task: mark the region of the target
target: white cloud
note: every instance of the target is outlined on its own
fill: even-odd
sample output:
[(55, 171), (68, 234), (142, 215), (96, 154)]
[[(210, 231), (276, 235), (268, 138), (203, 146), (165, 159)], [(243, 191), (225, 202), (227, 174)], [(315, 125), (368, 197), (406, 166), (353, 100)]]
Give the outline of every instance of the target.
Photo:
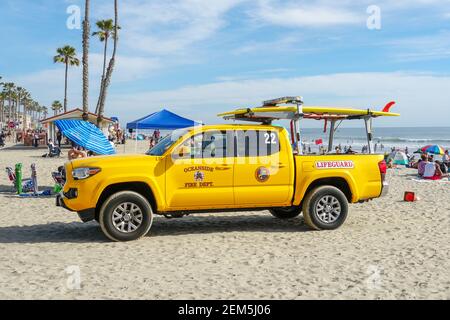
[(258, 105), (261, 101), (280, 96), (295, 95), (303, 95), (307, 105), (351, 106), (361, 108), (374, 107), (381, 108), (387, 102), (393, 100), (397, 101), (396, 111), (403, 113), (400, 119), (379, 119), (377, 123), (387, 126), (411, 125), (436, 126), (449, 126), (449, 118), (442, 115), (443, 110), (447, 110), (450, 99), (450, 77), (433, 75), (401, 73), (347, 73), (291, 78), (276, 78), (260, 80), (244, 80), (230, 81), (193, 86), (187, 86), (172, 90), (143, 92), (130, 95), (113, 95), (110, 100), (109, 113), (119, 114), (125, 105), (133, 106), (134, 113), (126, 115), (122, 120), (128, 121), (164, 107), (198, 120), (203, 120), (209, 124), (220, 121), (214, 116), (219, 112), (237, 107), (244, 107)]
[(366, 18), (363, 11), (359, 13), (345, 8), (338, 4), (317, 2), (312, 3), (293, 1), (285, 2), (269, 0), (260, 0), (258, 9), (253, 14), (254, 18), (268, 24), (276, 25), (284, 27), (302, 27), (306, 26), (319, 27), (338, 25), (343, 25), (356, 24), (364, 22)]
[[(135, 49), (147, 53), (158, 55), (163, 55), (167, 54), (174, 55), (194, 44), (208, 39), (227, 23), (223, 16), (234, 7), (246, 0), (216, 0), (212, 1), (196, 0), (178, 0), (156, 1), (124, 0), (120, 4), (120, 23), (122, 27), (122, 38), (125, 45), (130, 49)], [(104, 15), (112, 10), (109, 6), (102, 8), (97, 15)]]
[(323, 28), (336, 26), (355, 25), (359, 24), (364, 25), (368, 17), (366, 10), (369, 5), (378, 5), (381, 9), (382, 17), (391, 16), (397, 20), (409, 15), (407, 11), (426, 8), (448, 10), (450, 0), (379, 0), (374, 2), (373, 0), (306, 0), (302, 1), (288, 0), (258, 0), (256, 10), (249, 11), (251, 16), (256, 20), (265, 24), (291, 28), (312, 27), (319, 27)]
[[(156, 58), (139, 57), (119, 55), (116, 60), (115, 70), (113, 74), (114, 80), (116, 82), (125, 82), (137, 80), (146, 77), (151, 72), (160, 69), (162, 66), (160, 62), (160, 59)], [(91, 54), (90, 56), (92, 68), (91, 72), (100, 79), (102, 73), (103, 59), (103, 55), (99, 54)], [(107, 67), (109, 62), (109, 56), (107, 62)]]
[[(36, 100), (45, 105), (50, 105), (52, 101), (57, 100), (63, 101), (64, 91), (64, 67), (61, 65), (52, 68), (14, 77), (11, 80), (20, 85), (27, 88)], [(112, 83), (119, 84), (125, 82), (138, 80), (147, 77), (153, 71), (158, 70), (161, 66), (158, 58), (149, 58), (126, 56), (118, 55), (116, 61), (115, 70), (112, 76)], [(99, 54), (90, 54), (90, 100), (91, 110), (96, 103), (99, 90), (103, 61), (103, 55)], [(73, 108), (81, 105), (82, 85), (82, 69), (81, 66), (77, 68), (73, 67), (69, 68), (69, 79), (68, 77), (69, 88), (68, 92), (69, 108)]]
[(397, 61), (406, 61), (406, 62), (427, 60), (434, 59), (450, 58), (450, 31), (442, 31), (438, 33), (430, 35), (409, 37), (390, 41), (387, 44), (389, 48), (394, 49), (395, 53), (392, 54)]

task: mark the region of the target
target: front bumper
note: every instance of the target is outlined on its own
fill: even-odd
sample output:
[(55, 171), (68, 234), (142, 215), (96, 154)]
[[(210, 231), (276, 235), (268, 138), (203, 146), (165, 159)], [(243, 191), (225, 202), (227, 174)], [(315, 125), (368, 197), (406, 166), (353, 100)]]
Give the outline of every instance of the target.
[[(95, 220), (96, 215), (95, 212), (95, 208), (90, 208), (92, 209), (81, 210), (83, 211), (78, 211), (77, 213), (82, 222), (86, 223)], [(64, 202), (65, 196), (61, 193), (57, 195), (56, 202), (56, 206), (61, 207), (72, 212), (76, 212), (77, 211), (70, 209)]]
[(385, 181), (384, 181), (382, 185), (382, 190), (381, 197), (384, 197), (388, 195), (389, 193), (389, 188), (390, 190), (389, 183)]

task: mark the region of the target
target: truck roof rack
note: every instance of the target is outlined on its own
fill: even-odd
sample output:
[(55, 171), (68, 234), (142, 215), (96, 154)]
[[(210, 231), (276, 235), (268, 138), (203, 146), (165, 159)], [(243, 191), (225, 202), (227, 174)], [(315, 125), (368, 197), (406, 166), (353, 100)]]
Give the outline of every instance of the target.
[(331, 122), (329, 152), (332, 150), (333, 138), (335, 132), (343, 120), (364, 120), (368, 139), (369, 149), (370, 153), (372, 149), (371, 145), (372, 137), (372, 119), (384, 116), (400, 116), (400, 114), (390, 112), (390, 108), (396, 103), (392, 101), (389, 103), (380, 111), (375, 111), (369, 108), (365, 109), (307, 106), (303, 106), (303, 98), (299, 96), (294, 97), (285, 97), (264, 101), (262, 107), (239, 109), (217, 115), (227, 120), (233, 120), (255, 122), (269, 125), (276, 120), (291, 120), (291, 131), (293, 139), (292, 143), (295, 145), (298, 153), (302, 153), (300, 146), (300, 131), (299, 120), (304, 119), (325, 120), (325, 133), (327, 128), (327, 123)]

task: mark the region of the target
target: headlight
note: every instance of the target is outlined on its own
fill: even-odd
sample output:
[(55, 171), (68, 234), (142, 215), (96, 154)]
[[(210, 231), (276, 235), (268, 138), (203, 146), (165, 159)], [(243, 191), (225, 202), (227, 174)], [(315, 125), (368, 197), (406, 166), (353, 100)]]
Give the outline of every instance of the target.
[(72, 171), (72, 175), (75, 180), (81, 180), (86, 179), (100, 172), (102, 170), (98, 168), (77, 168)]

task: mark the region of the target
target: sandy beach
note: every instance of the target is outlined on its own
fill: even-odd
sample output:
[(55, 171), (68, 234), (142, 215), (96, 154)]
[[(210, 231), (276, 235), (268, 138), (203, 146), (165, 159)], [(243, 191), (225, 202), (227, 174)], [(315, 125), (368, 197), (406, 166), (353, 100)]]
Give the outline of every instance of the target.
[[(3, 168), (19, 162), (24, 163), (24, 176), (29, 176), (31, 163), (37, 163), (39, 185), (44, 189), (53, 185), (50, 173), (67, 159), (41, 159), (45, 149), (12, 149), (0, 150), (0, 205), (3, 209), (0, 213), (0, 299), (262, 299), (450, 299), (450, 182), (419, 182), (414, 180), (414, 170), (396, 169), (390, 171), (388, 177), (391, 187), (390, 196), (364, 204), (352, 205), (347, 223), (339, 230), (330, 232), (314, 232), (305, 226), (301, 217), (288, 221), (278, 220), (266, 212), (233, 213), (197, 215), (175, 220), (156, 217), (151, 233), (140, 241), (128, 243), (112, 243), (107, 240), (96, 223), (82, 224), (77, 215), (56, 207), (54, 198), (36, 199), (22, 199), (15, 196)], [(81, 284), (79, 289), (68, 286), (69, 272), (74, 268), (80, 270)], [(404, 191), (415, 191), (422, 200), (415, 203), (402, 202)], [(129, 152), (134, 151), (134, 145), (128, 145)]]

